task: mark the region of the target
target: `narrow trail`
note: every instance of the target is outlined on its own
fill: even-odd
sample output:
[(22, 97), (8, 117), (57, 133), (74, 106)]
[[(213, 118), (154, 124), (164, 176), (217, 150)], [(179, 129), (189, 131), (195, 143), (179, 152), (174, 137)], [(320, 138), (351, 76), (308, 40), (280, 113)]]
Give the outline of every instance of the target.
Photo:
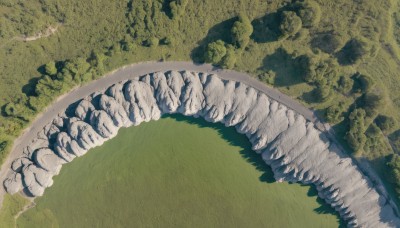
[(57, 24), (55, 27), (51, 26), (47, 27), (43, 32), (41, 31), (32, 36), (22, 36), (14, 37), (15, 40), (28, 42), (37, 40), (39, 39), (48, 37), (52, 35), (57, 32), (58, 28), (63, 24)]

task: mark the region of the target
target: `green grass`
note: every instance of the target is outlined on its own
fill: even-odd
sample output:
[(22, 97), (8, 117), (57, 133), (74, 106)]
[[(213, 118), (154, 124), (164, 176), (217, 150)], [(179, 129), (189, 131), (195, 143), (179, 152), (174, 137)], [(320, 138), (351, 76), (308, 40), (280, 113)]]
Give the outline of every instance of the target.
[(29, 201), (25, 198), (18, 194), (12, 196), (8, 194), (6, 194), (4, 198), (3, 204), (0, 210), (0, 227), (9, 228), (15, 227), (15, 217), (18, 213), (19, 212), (23, 210), (24, 206), (28, 205)]
[(86, 155), (64, 166), (59, 176), (56, 176), (54, 185), (47, 189), (44, 196), (36, 199), (37, 206), (21, 215), (17, 221), (18, 227), (339, 227), (339, 222), (337, 215), (317, 198), (315, 189), (297, 184), (281, 183), (273, 182), (271, 170), (264, 164), (259, 155), (251, 151), (249, 142), (246, 137), (235, 132), (234, 128), (227, 128), (220, 124), (211, 124), (201, 120), (179, 116), (167, 116), (156, 122), (144, 123), (137, 127), (121, 129), (117, 137), (92, 150)]

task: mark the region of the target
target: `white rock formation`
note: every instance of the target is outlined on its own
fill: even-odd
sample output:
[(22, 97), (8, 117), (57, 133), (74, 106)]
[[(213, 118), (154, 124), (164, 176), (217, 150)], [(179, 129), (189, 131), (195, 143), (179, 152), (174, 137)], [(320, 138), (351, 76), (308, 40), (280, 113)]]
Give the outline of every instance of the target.
[(12, 164), (12, 174), (4, 181), (4, 186), (10, 194), (23, 190), (34, 196), (42, 195), (45, 188), (52, 185), (52, 177), (58, 173), (62, 164), (72, 161), (75, 157), (84, 155), (89, 149), (100, 145), (117, 134), (119, 128), (159, 119), (162, 114), (178, 112), (188, 116), (202, 117), (211, 122), (221, 122), (228, 126), (235, 126), (238, 132), (246, 135), (252, 144), (253, 148), (273, 170), (275, 179), (315, 185), (321, 198), (338, 211), (341, 216), (350, 226), (361, 227), (400, 227), (400, 219), (389, 202), (387, 196), (378, 191), (368, 177), (364, 175), (353, 161), (310, 122), (300, 115), (262, 93), (240, 82), (221, 80), (218, 76), (204, 73), (170, 71), (165, 73), (160, 72), (112, 85), (106, 91), (93, 94), (78, 103), (72, 116), (61, 115), (50, 121), (48, 125), (38, 133), (37, 138), (24, 151), (24, 156), (15, 160)]

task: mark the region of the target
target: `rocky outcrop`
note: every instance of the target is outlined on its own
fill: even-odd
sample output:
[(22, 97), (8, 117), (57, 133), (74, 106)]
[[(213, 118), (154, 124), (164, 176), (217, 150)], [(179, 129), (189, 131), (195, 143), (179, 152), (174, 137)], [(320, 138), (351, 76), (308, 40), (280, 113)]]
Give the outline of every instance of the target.
[(246, 135), (251, 143), (255, 152), (259, 154), (272, 169), (276, 180), (312, 184), (316, 186), (319, 196), (339, 212), (342, 218), (348, 222), (349, 226), (364, 227), (400, 227), (400, 220), (385, 195), (379, 193), (368, 177), (364, 175), (353, 161), (333, 142), (302, 116), (264, 94), (240, 82), (222, 80), (217, 76), (204, 73), (170, 71), (172, 72), (159, 72), (112, 85), (104, 92), (99, 92), (83, 99), (69, 108), (74, 110), (60, 114), (38, 133), (37, 139), (24, 149), (24, 156), (14, 161), (11, 168), (14, 172), (4, 181), (4, 186), (10, 194), (23, 190), (33, 196), (42, 196), (45, 188), (52, 185), (52, 177), (58, 174), (62, 164), (70, 162), (76, 157), (84, 155), (90, 149), (100, 145), (117, 134), (119, 128), (159, 119), (162, 114), (179, 113), (189, 116), (201, 117), (211, 122), (221, 122), (228, 126), (235, 126), (238, 132)]

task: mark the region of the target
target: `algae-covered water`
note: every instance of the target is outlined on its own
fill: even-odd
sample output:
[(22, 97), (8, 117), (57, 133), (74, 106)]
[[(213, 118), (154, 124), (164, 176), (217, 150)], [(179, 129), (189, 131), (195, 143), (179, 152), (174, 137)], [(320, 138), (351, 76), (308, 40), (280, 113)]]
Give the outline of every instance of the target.
[(17, 221), (18, 227), (236, 227), (339, 227), (339, 220), (329, 207), (320, 203), (313, 188), (297, 184), (279, 183), (273, 182), (271, 171), (262, 161), (260, 156), (251, 151), (251, 147), (246, 137), (237, 133), (233, 128), (226, 128), (220, 124), (211, 124), (202, 120), (174, 115), (126, 129), (121, 129), (117, 137), (90, 151), (85, 155), (64, 166), (60, 174), (54, 178), (54, 185), (46, 191), (44, 196), (36, 199), (37, 206), (21, 215)]

